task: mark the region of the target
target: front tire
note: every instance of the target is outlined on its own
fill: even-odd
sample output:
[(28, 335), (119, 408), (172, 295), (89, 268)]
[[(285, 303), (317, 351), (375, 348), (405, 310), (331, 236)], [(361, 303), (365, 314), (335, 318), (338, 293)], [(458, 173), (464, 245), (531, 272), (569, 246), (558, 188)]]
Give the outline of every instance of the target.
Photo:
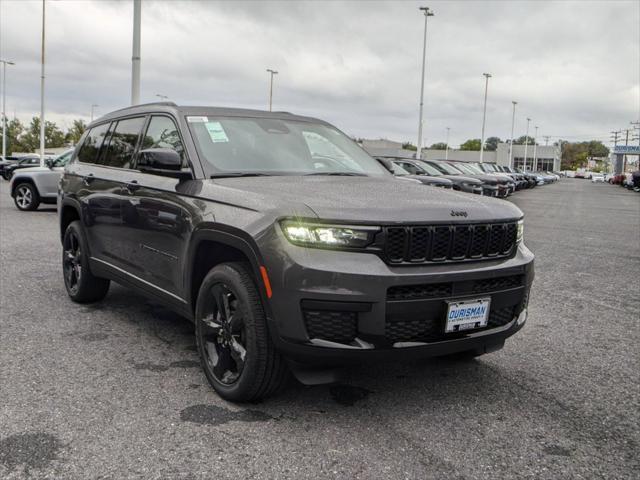
[(105, 297), (108, 291), (110, 283), (108, 279), (100, 278), (93, 275), (90, 270), (89, 263), (89, 254), (88, 243), (85, 236), (83, 227), (81, 222), (76, 220), (71, 223), (66, 229), (63, 241), (63, 256), (62, 261), (64, 281), (67, 292), (69, 296), (74, 302), (81, 303), (89, 303), (101, 300)]
[(267, 326), (267, 321), (259, 294), (248, 266), (242, 263), (235, 262), (220, 264), (211, 270), (204, 279), (200, 288), (196, 305), (196, 339), (202, 367), (209, 382), (216, 392), (224, 399), (236, 402), (256, 401), (276, 393), (286, 380), (288, 371), (284, 361), (272, 343)]
[(34, 185), (30, 183), (21, 183), (15, 188), (14, 201), (17, 208), (22, 211), (32, 211), (37, 209), (40, 203), (39, 195)]

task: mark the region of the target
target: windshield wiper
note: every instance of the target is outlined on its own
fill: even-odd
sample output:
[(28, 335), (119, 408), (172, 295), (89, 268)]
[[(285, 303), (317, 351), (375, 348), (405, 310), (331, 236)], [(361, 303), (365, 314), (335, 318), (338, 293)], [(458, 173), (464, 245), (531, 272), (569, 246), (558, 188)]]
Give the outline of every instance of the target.
[(225, 173), (221, 173), (211, 174), (209, 178), (213, 179), (224, 178), (249, 177), (270, 176), (272, 175), (266, 173), (252, 172), (227, 172)]
[(327, 176), (367, 176), (366, 174), (354, 172), (316, 172), (312, 173), (304, 174), (307, 176), (322, 176), (320, 175)]

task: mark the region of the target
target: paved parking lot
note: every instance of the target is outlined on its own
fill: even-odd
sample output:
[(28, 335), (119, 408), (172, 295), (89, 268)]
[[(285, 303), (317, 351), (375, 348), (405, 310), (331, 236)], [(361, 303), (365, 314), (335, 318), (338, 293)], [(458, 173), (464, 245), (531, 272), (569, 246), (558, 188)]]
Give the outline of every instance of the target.
[(0, 478), (373, 478), (638, 478), (640, 474), (640, 330), (639, 326), (640, 270), (640, 195), (612, 186), (567, 178), (557, 184), (518, 193), (512, 198), (526, 213), (525, 242), (536, 253), (536, 275), (528, 324), (503, 350), (474, 361), (431, 360), (426, 362), (352, 369), (345, 385), (313, 387), (294, 385), (274, 399), (243, 407), (221, 401), (207, 384), (198, 364), (191, 323), (121, 287), (113, 286), (105, 302), (91, 306), (74, 305), (67, 298), (61, 276), (56, 210), (45, 207), (34, 213), (18, 213), (8, 195), (6, 181), (0, 184)]

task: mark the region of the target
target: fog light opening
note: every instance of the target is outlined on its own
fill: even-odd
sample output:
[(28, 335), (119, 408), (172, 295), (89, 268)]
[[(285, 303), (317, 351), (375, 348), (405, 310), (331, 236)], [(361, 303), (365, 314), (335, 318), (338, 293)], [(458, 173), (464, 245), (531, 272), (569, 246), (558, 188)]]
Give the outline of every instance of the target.
[(517, 321), (517, 325), (522, 325), (527, 320), (528, 312), (528, 308), (524, 308), (518, 317)]

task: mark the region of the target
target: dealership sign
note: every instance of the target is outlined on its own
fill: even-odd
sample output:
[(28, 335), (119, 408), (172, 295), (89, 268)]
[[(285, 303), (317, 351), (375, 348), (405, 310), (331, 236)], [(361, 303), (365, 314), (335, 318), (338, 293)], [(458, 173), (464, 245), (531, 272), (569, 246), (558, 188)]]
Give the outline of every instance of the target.
[(613, 152), (615, 154), (639, 154), (640, 156), (640, 146), (638, 145), (616, 145)]

